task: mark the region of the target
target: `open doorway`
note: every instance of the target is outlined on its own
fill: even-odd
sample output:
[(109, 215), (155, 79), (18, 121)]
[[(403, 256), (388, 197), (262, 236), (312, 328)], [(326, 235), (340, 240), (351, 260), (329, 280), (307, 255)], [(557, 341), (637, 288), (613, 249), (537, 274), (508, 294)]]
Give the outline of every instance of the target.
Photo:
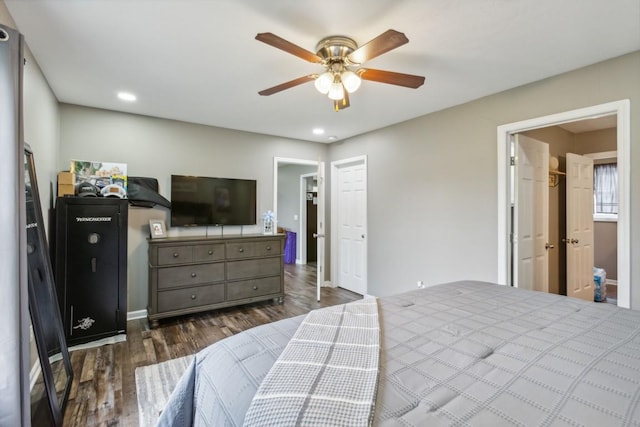
[[(287, 234), (285, 246), (285, 264), (302, 264), (316, 277), (317, 299), (320, 302), (320, 288), (324, 281), (324, 228), (323, 177), (324, 163), (310, 160), (275, 157), (274, 162), (274, 211), (278, 231)], [(314, 245), (313, 262), (308, 262), (309, 250)], [(312, 194), (313, 209), (308, 209), (308, 194)], [(315, 226), (309, 223), (315, 221)], [(310, 217), (310, 213), (315, 214)]]
[(318, 231), (317, 227), (318, 207), (318, 185), (317, 170), (312, 173), (300, 175), (300, 225), (299, 230), (300, 236), (299, 240), (300, 244), (299, 253), (299, 258), (300, 264), (316, 264), (318, 257), (317, 251), (316, 238)]
[(615, 146), (617, 154), (618, 194), (618, 215), (616, 239), (617, 253), (616, 273), (617, 277), (617, 302), (620, 307), (630, 307), (630, 256), (629, 223), (630, 196), (629, 189), (630, 164), (629, 157), (630, 136), (629, 127), (629, 100), (616, 102), (505, 125), (498, 127), (498, 159), (500, 167), (498, 168), (499, 200), (499, 224), (498, 271), (499, 283), (514, 285), (513, 270), (514, 272), (512, 245), (514, 238), (517, 242), (517, 230), (513, 229), (512, 213), (514, 209), (511, 205), (514, 184), (511, 178), (511, 163), (512, 147), (510, 141), (514, 135), (523, 133), (536, 134), (547, 133), (550, 126), (574, 126), (580, 124), (599, 123), (590, 121), (611, 115), (615, 122)]
[[(590, 181), (594, 183), (593, 176), (602, 176), (598, 172), (607, 164), (606, 170), (611, 170), (611, 185), (617, 183), (617, 122), (615, 114), (525, 131), (519, 134), (546, 143), (549, 152), (548, 189), (547, 205), (548, 225), (547, 240), (548, 292), (567, 296), (567, 287), (568, 277), (574, 274), (575, 266), (568, 266), (568, 261), (578, 259), (572, 256), (567, 257), (567, 250), (580, 250), (569, 240), (576, 237), (567, 228), (567, 218), (575, 218), (576, 214), (568, 215), (571, 211), (566, 204), (572, 195), (567, 189), (568, 156), (569, 152), (593, 160), (592, 170), (588, 171)], [(616, 214), (600, 215), (590, 206), (582, 217), (587, 221), (591, 220), (591, 244), (589, 250), (594, 260), (589, 262), (606, 276), (606, 287), (602, 286), (601, 290), (607, 290), (607, 302), (617, 303), (617, 209), (609, 209)], [(598, 299), (604, 299), (604, 295), (599, 292)]]

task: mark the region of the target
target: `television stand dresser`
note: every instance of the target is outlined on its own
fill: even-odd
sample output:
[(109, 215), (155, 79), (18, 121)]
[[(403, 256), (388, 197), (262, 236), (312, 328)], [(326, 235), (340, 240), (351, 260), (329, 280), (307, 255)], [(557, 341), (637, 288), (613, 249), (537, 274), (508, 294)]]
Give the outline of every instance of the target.
[(271, 299), (282, 304), (284, 296), (284, 265), (283, 260), (285, 236), (281, 234), (276, 235), (251, 235), (220, 237), (173, 237), (158, 239), (149, 239), (149, 289), (148, 318), (152, 328), (157, 327), (159, 319)]

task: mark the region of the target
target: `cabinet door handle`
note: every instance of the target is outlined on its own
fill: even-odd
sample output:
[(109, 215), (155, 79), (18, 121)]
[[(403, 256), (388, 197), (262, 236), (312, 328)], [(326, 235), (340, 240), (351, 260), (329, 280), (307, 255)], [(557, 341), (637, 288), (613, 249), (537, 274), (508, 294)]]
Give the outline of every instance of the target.
[(192, 272), (191, 275), (192, 278), (194, 278), (198, 275), (194, 272)]
[(239, 252), (242, 252), (240, 253), (244, 252), (244, 248), (239, 248)]
[(192, 300), (195, 300), (196, 299), (196, 295), (194, 294), (192, 294), (191, 297)]
[(258, 290), (258, 287), (257, 286), (253, 286), (253, 290)]
[(174, 258), (178, 258), (179, 254), (176, 252), (174, 252), (173, 255)]
[(213, 250), (209, 250), (208, 253), (208, 255), (212, 255), (213, 254)]
[(268, 251), (272, 250), (271, 249), (271, 246), (267, 246), (266, 249)]

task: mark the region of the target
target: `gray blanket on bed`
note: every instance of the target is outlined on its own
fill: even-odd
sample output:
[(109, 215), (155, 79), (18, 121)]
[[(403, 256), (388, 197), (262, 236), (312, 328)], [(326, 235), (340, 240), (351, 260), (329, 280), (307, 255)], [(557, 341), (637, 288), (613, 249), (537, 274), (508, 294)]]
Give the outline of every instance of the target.
[(349, 303), (312, 311), (307, 315), (290, 341), (261, 384), (245, 417), (244, 427), (301, 425), (322, 427), (330, 425), (368, 426), (372, 417), (379, 366), (379, 330), (377, 302), (375, 298), (367, 298)]
[[(517, 289), (481, 282), (466, 281), (442, 285), (378, 299), (381, 330), (381, 347), (379, 381), (375, 407), (374, 426), (640, 426), (640, 312), (618, 308), (610, 304), (592, 303), (555, 295)], [(161, 417), (160, 426), (241, 426), (252, 399), (260, 383), (295, 332), (303, 316), (258, 327), (219, 342), (197, 354), (191, 370), (186, 374)]]

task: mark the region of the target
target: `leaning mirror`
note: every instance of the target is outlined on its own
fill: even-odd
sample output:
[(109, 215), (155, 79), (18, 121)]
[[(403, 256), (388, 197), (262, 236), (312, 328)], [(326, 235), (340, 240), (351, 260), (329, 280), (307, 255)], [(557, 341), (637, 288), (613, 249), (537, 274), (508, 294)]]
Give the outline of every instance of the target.
[(31, 416), (33, 425), (48, 425), (61, 426), (66, 403), (69, 393), (73, 375), (68, 350), (66, 345), (53, 276), (44, 227), (43, 215), (39, 198), (33, 154), (25, 143), (25, 174), (27, 257), (29, 293), (29, 307), (33, 335), (31, 349), (37, 351), (38, 358), (32, 357), (30, 375), (31, 403)]

